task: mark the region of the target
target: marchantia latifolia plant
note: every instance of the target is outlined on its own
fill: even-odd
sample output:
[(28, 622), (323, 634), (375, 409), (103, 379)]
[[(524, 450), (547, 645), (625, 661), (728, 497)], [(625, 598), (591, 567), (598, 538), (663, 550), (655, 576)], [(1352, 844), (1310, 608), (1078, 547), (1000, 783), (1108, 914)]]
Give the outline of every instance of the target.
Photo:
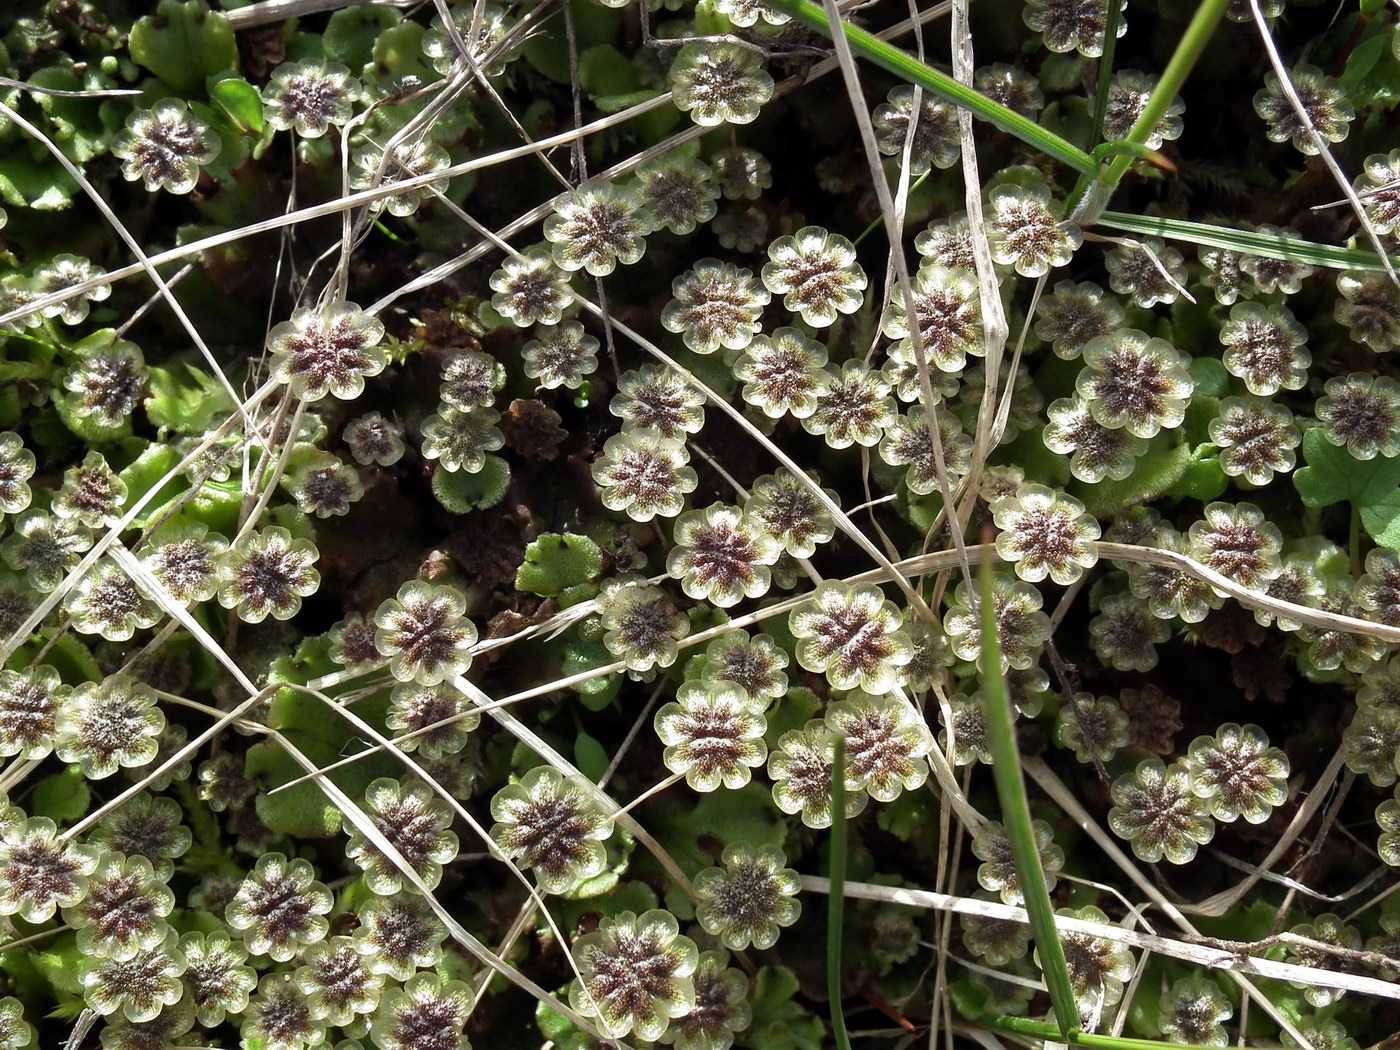
[(14, 0), (0, 19), (0, 1048), (330, 1050), (663, 1047), (696, 1050), (1056, 1044), (1352, 1048), (1384, 1044), (1400, 1018), (1400, 369), (1400, 280), (1390, 259), (1400, 227), (1400, 31), (1393, 7), (1276, 0), (1002, 0), (848, 8), (834, 48), (828, 8), (805, 0), (441, 0), (427, 4), (250, 0)]

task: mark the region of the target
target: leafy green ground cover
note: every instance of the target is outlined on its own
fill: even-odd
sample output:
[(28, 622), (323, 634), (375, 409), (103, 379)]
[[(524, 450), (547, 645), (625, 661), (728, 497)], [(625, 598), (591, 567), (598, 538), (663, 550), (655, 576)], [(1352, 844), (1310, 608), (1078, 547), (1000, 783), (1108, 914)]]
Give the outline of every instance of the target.
[(1000, 0), (920, 6), (733, 0), (338, 3), (22, 0), (0, 12), (0, 656), (0, 1048), (335, 1050), (633, 1046), (810, 1050), (837, 1045), (1379, 1047), (1400, 1021), (1400, 795), (1400, 376), (1400, 285), (1391, 256), (1400, 215), (1400, 31), (1385, 4)]

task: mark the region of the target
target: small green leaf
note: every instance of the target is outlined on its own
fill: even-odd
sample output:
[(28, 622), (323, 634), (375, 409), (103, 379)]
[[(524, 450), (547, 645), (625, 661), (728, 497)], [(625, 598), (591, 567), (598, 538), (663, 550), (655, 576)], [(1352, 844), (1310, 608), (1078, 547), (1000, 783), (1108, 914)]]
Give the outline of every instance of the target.
[(1354, 459), (1345, 448), (1331, 445), (1320, 428), (1312, 428), (1304, 436), (1303, 449), (1306, 465), (1294, 472), (1294, 484), (1307, 507), (1321, 507), (1347, 500), (1357, 509), (1367, 533), (1376, 541), (1388, 546), (1400, 545), (1400, 460), (1381, 457), (1365, 461)]
[(217, 108), (200, 101), (190, 101), (189, 106), (190, 110), (199, 118), (220, 134), (222, 142), (222, 136), (236, 136), (240, 133), (238, 127), (224, 112), (221, 108)]
[(592, 96), (593, 103), (602, 113), (607, 114), (615, 113), (650, 101), (659, 94), (654, 89), (642, 89), (618, 94), (601, 94)]
[(1045, 56), (1037, 78), (1044, 92), (1056, 94), (1066, 93), (1080, 86), (1093, 71), (1093, 64), (1076, 51), (1071, 51), (1066, 53), (1054, 53)]
[(1181, 478), (1166, 494), (1171, 497), (1179, 499), (1184, 498), (1208, 501), (1216, 498), (1222, 494), (1228, 486), (1228, 478), (1221, 467), (1217, 456), (1212, 455), (1191, 462)]
[[(155, 486), (160, 483), (181, 458), (178, 452), (170, 445), (162, 442), (153, 442), (129, 465), (119, 472), (119, 476), (128, 489), (128, 504), (142, 497)], [(159, 506), (172, 500), (189, 487), (186, 479), (181, 475), (177, 475), (165, 485), (148, 506)]]
[[(527, 35), (522, 48), (522, 55), (533, 69), (559, 84), (571, 84), (573, 80), (570, 69), (570, 42), (560, 33), (539, 33)], [(616, 40), (623, 15), (622, 10), (593, 3), (574, 3), (573, 8), (575, 45), (580, 54), (595, 46)]]
[(59, 772), (49, 776), (39, 782), (34, 791), (30, 807), (30, 815), (47, 817), (62, 825), (78, 819), (87, 813), (90, 800), (90, 792), (86, 779), (77, 765), (69, 765)]
[(754, 982), (751, 1000), (753, 1007), (753, 1023), (745, 1044), (755, 1050), (821, 1050), (826, 1028), (820, 1019), (793, 1000), (798, 988), (797, 981), (791, 970), (785, 967), (764, 966), (759, 971)]
[(508, 488), (511, 474), (509, 464), (498, 456), (487, 455), (481, 470), (477, 472), (435, 470), (431, 482), (432, 491), (444, 508), (456, 514), (465, 514), (474, 509), (487, 509), (500, 502)]
[(606, 772), (611, 759), (600, 742), (586, 732), (580, 731), (574, 743), (574, 757), (576, 765), (586, 778), (595, 782), (599, 781)]
[(585, 51), (580, 55), (578, 64), (580, 84), (591, 97), (620, 95), (637, 91), (642, 86), (631, 61), (611, 45), (602, 45)]
[[(298, 838), (327, 838), (339, 833), (344, 817), (315, 781), (307, 781), (275, 795), (270, 789), (300, 778), (305, 772), (277, 740), (267, 740), (250, 747), (245, 758), (245, 774), (262, 789), (254, 801), (258, 815), (271, 830)], [(328, 712), (323, 702), (300, 691), (279, 689), (268, 710), (268, 724), (311, 761), (322, 768), (371, 745), (349, 722)], [(328, 777), (352, 798), (359, 798), (375, 777), (400, 775), (402, 766), (386, 753), (377, 753), (334, 771)], [(296, 657), (276, 660), (268, 675), (274, 681), (303, 681), (318, 669), (310, 658)], [(356, 713), (383, 730), (382, 713), (388, 702), (388, 692), (381, 692), (356, 705)]]
[(1354, 49), (1348, 57), (1343, 71), (1339, 79), (1350, 95), (1359, 89), (1365, 79), (1372, 71), (1386, 49), (1387, 41), (1386, 36), (1380, 33), (1365, 37)]
[(654, 831), (659, 842), (670, 851), (682, 870), (693, 873), (713, 862), (711, 852), (713, 842), (725, 844), (743, 840), (755, 845), (770, 844), (781, 847), (788, 829), (774, 808), (770, 790), (756, 781), (736, 790), (706, 793), (695, 802), (695, 796), (673, 790), (657, 796), (649, 805), (656, 815)]
[(903, 792), (895, 801), (877, 810), (877, 822), (881, 829), (890, 833), (903, 842), (919, 843), (937, 818), (937, 802), (929, 795), (917, 792)]
[[(255, 800), (255, 808), (259, 818), (272, 831), (300, 838), (329, 838), (338, 834), (342, 824), (341, 814), (314, 782), (307, 782), (276, 794), (259, 793)], [(273, 741), (262, 741), (249, 748), (245, 761), (245, 775), (270, 789), (286, 783), (302, 775), (302, 768)], [(333, 750), (309, 747), (304, 740), (293, 738), (295, 746), (314, 762), (327, 765), (338, 757)]]
[(357, 71), (370, 61), (376, 40), (379, 35), (402, 21), (402, 13), (396, 9), (357, 4), (336, 11), (331, 15), (322, 38), (322, 48), (326, 59), (339, 62)]
[[(573, 1045), (573, 1038), (583, 1038), (583, 1033), (557, 1008), (552, 1008), (550, 1003), (558, 1001), (552, 1000), (548, 1002), (536, 1002), (535, 1019), (541, 1034), (545, 1040), (552, 1042), (557, 1046)], [(563, 1002), (558, 1002), (558, 1007), (562, 1008)]]
[[(566, 928), (574, 926), (580, 916), (591, 913), (612, 916), (626, 910), (641, 913), (658, 906), (657, 894), (645, 883), (638, 880), (627, 881), (617, 888), (619, 881), (616, 872), (606, 872), (596, 880), (590, 880), (577, 890), (565, 895), (562, 921)], [(596, 886), (606, 887), (599, 892), (584, 896), (581, 891)]]
[(161, 0), (155, 14), (142, 17), (132, 27), (129, 39), (130, 54), (135, 62), (149, 70), (180, 94), (190, 97), (200, 91), (207, 77), (237, 67), (238, 55), (233, 27), (224, 15), (210, 11), (204, 0)]
[(1400, 488), (1359, 509), (1361, 521), (1366, 531), (1377, 544), (1390, 548), (1400, 548)]
[[(174, 520), (200, 522), (213, 531), (230, 536), (238, 531), (238, 515), (243, 495), (241, 486), (237, 478), (222, 482), (207, 480), (200, 485), (196, 495), (179, 510)], [(162, 517), (165, 512), (173, 509), (173, 501), (151, 508), (136, 523), (141, 526)]]
[(961, 1016), (969, 1020), (978, 1021), (986, 1011), (986, 993), (975, 987), (969, 980), (960, 979), (949, 983), (949, 994), (954, 1007)]
[(593, 580), (602, 570), (602, 556), (597, 544), (587, 537), (574, 534), (545, 533), (527, 546), (523, 563), (517, 572), (516, 589), (544, 597), (556, 596), (566, 589)]
[[(420, 23), (407, 21), (395, 25), (379, 34), (374, 43), (371, 63), (365, 67), (366, 80), (386, 89), (404, 76), (416, 76), (426, 85), (439, 77), (428, 61), (422, 47), (422, 39), (428, 28)], [(408, 111), (418, 112), (424, 103), (420, 101), (393, 107), (404, 112), (395, 115), (385, 114), (385, 119), (395, 122), (409, 119)], [(441, 135), (441, 129), (434, 127), (434, 135)], [(470, 110), (470, 106), (463, 106), (463, 110)]]
[(159, 428), (177, 433), (202, 433), (207, 431), (215, 419), (225, 419), (234, 409), (216, 378), (191, 365), (171, 369), (155, 366), (148, 367), (144, 405), (148, 419)]
[[(35, 98), (49, 122), (52, 138), (68, 159), (80, 165), (105, 152), (111, 144), (112, 131), (103, 121), (102, 106), (98, 100), (38, 93)], [(67, 66), (50, 66), (35, 72), (28, 81), (35, 86), (66, 91), (79, 91), (96, 85), (87, 83)]]
[(257, 88), (240, 77), (230, 76), (218, 80), (210, 86), (210, 96), (228, 116), (240, 133), (255, 136), (260, 135), (265, 127), (262, 100)]
[(1385, 108), (1390, 109), (1400, 97), (1400, 65), (1392, 51), (1392, 27), (1376, 20), (1367, 29), (1350, 54), (1340, 79), (1348, 98), (1357, 110), (1378, 102), (1388, 103)]
[(1191, 359), (1189, 369), (1195, 381), (1195, 393), (1217, 398), (1225, 396), (1229, 388), (1229, 375), (1222, 361), (1216, 358), (1205, 356), (1198, 356)]
[(1378, 503), (1394, 493), (1396, 486), (1400, 484), (1400, 459), (1377, 458), (1363, 461), (1355, 459), (1345, 449), (1328, 442), (1321, 428), (1312, 428), (1304, 435), (1303, 450), (1306, 465), (1293, 473), (1294, 484), (1307, 506), (1320, 507), (1347, 500), (1364, 507)]
[(24, 152), (12, 152), (0, 159), (0, 200), (8, 205), (46, 211), (62, 210), (70, 206), (78, 187), (61, 165), (50, 156), (38, 161)]
[(779, 1010), (795, 996), (799, 987), (798, 981), (792, 971), (786, 967), (778, 966), (763, 966), (757, 975), (750, 1001), (756, 1014), (770, 1014)]
[[(599, 641), (570, 641), (565, 645), (561, 664), (561, 673), (565, 676), (573, 676), (613, 662), (615, 658)], [(601, 710), (609, 705), (619, 690), (622, 680), (621, 675), (615, 673), (580, 682), (573, 686), (585, 708), (592, 711)]]
[(55, 990), (69, 996), (82, 996), (82, 988), (77, 976), (83, 957), (76, 944), (76, 936), (71, 932), (66, 932), (58, 937), (47, 950), (35, 953), (36, 968), (44, 975)]

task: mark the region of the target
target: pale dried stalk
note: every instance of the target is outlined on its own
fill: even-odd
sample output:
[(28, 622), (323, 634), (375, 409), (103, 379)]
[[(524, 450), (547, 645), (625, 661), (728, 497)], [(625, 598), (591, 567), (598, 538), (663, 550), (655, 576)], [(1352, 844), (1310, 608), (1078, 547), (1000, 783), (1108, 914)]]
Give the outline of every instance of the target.
[[(1251, 956), (1245, 952), (1247, 945), (1230, 948), (1188, 942), (1115, 925), (1056, 915), (1056, 928), (1065, 933), (1087, 934), (1211, 969), (1296, 982), (1400, 1000), (1400, 985), (1377, 978)], [(845, 895), (849, 897), (1021, 923), (1029, 922), (1025, 909), (988, 900), (858, 882), (846, 882)], [(824, 894), (830, 891), (828, 879), (804, 874), (801, 879), (803, 890)]]
[[(1393, 643), (1400, 642), (1400, 628), (1299, 605), (1250, 590), (1181, 553), (1136, 545), (1098, 541), (1093, 545), (1103, 558), (1179, 569), (1192, 577), (1220, 588), (1244, 605), (1324, 629), (1375, 637)], [(626, 670), (624, 661), (615, 661), (493, 700), (489, 699), (468, 711), (391, 739), (395, 744), (472, 716), (493, 711)], [(993, 544), (966, 546), (965, 551), (947, 550), (912, 557), (896, 563), (898, 571), (893, 578), (911, 578), (958, 568), (964, 554), (974, 565), (989, 557), (998, 558)], [(678, 648), (683, 650), (706, 643), (728, 632), (757, 624), (787, 612), (808, 598), (802, 593), (678, 640)], [(597, 599), (578, 605), (506, 638), (492, 639), (473, 647), (473, 655), (565, 627), (597, 611)], [(889, 582), (892, 577), (880, 568), (844, 578), (847, 584)], [(314, 687), (323, 688), (354, 676), (341, 672), (311, 682)], [(373, 747), (324, 768), (332, 771), (375, 753)], [(1228, 907), (1222, 896), (1219, 907)]]
[(1251, 14), (1271, 67), (1278, 80), (1280, 88), (1299, 121), (1305, 126), (1320, 159), (1345, 196), (1392, 283), (1400, 288), (1400, 276), (1396, 272), (1384, 245), (1351, 183), (1332, 154), (1328, 144), (1318, 132), (1302, 104), (1288, 72), (1282, 61), (1259, 4), (1259, 0), (1249, 0)]

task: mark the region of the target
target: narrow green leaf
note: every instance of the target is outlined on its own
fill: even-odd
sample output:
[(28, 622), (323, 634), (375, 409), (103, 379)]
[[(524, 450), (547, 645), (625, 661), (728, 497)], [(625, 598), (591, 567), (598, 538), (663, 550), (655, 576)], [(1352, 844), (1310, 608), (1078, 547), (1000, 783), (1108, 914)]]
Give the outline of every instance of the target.
[[(919, 62), (912, 57), (862, 29), (843, 22), (842, 29), (853, 51), (860, 56), (945, 100), (969, 110), (975, 115), (1080, 172), (1091, 175), (1098, 171), (1093, 159), (1082, 150), (1018, 113), (957, 82), (952, 78)], [(765, 0), (769, 6), (831, 38), (832, 31), (823, 8), (809, 0)]]
[(239, 129), (221, 108), (216, 108), (199, 101), (191, 101), (188, 105), (194, 114), (216, 131), (224, 135), (233, 136), (240, 134)]
[(1347, 61), (1343, 72), (1339, 79), (1349, 96), (1358, 90), (1365, 79), (1373, 70), (1390, 43), (1386, 34), (1376, 33), (1362, 40), (1353, 50)]
[[(643, 89), (614, 95), (596, 95), (592, 97), (593, 104), (601, 113), (608, 114), (615, 113), (650, 101), (658, 95), (654, 89)], [(674, 107), (669, 107), (672, 112), (679, 113)], [(666, 109), (655, 111), (664, 114)]]
[(1014, 866), (1025, 897), (1024, 901), (1058, 1026), (1056, 1038), (1064, 1040), (1079, 1028), (1079, 1015), (1063, 949), (1057, 930), (1032, 823), (1020, 763), (1012, 709), (1007, 697), (1004, 678), (999, 670), (1001, 657), (993, 596), (991, 559), (984, 559), (979, 567), (980, 583), (981, 639), (986, 666), (992, 669), (983, 676), (986, 737), (993, 759), (993, 777)]
[(1076, 1046), (1088, 1047), (1094, 1050), (1173, 1050), (1181, 1045), (1164, 1041), (1080, 1032), (1072, 1032), (1063, 1038), (1052, 1023), (1017, 1017), (1001, 1016), (987, 1019), (985, 1023), (996, 1029), (1034, 1037), (1039, 1039), (1062, 1040)]
[[(1302, 262), (1328, 268), (1384, 272), (1385, 268), (1379, 257), (1372, 252), (1326, 245), (1300, 240), (1287, 240), (1249, 231), (1242, 231), (1214, 225), (1181, 220), (1104, 211), (1097, 224), (1124, 232), (1198, 244), (1262, 257)], [(1400, 267), (1400, 257), (1392, 257), (1392, 262)]]
[[(1167, 110), (1206, 47), (1215, 28), (1225, 11), (1229, 0), (1203, 0), (1184, 33), (1141, 114), (1128, 133), (1125, 141), (1136, 144), (1146, 142)], [(1103, 179), (1109, 187), (1115, 186), (1126, 172), (1133, 158), (1128, 154), (1120, 154), (1111, 163)]]

